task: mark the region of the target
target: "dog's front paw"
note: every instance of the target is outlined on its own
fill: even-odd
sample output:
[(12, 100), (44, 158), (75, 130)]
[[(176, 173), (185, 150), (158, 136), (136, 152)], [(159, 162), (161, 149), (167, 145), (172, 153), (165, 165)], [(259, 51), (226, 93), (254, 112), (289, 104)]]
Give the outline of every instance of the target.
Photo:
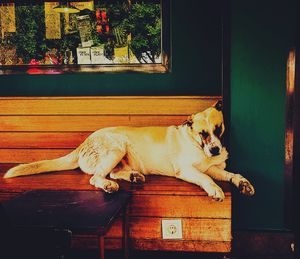
[(119, 190), (119, 186), (116, 182), (108, 180), (107, 180), (104, 185), (103, 188), (104, 191), (108, 193), (113, 193)]
[(244, 177), (242, 175), (238, 174), (234, 174), (234, 176), (230, 179), (230, 183), (231, 182), (239, 189), (242, 194), (249, 196), (251, 196), (255, 194), (255, 190), (251, 183)]
[(213, 198), (214, 200), (219, 201), (223, 201), (225, 199), (225, 195), (222, 189), (216, 184), (210, 184), (209, 186), (205, 188), (205, 190), (208, 194), (208, 196)]
[(145, 182), (145, 176), (141, 173), (136, 171), (132, 171), (130, 175), (130, 182), (133, 183), (141, 183)]
[(96, 188), (100, 188), (104, 190), (106, 192), (111, 193), (115, 192), (119, 190), (119, 186), (116, 182), (97, 176), (94, 175), (94, 176), (90, 178), (90, 184), (96, 187)]
[(242, 194), (249, 196), (251, 196), (255, 194), (255, 190), (251, 183), (247, 180), (245, 178), (241, 180), (240, 180), (238, 188)]

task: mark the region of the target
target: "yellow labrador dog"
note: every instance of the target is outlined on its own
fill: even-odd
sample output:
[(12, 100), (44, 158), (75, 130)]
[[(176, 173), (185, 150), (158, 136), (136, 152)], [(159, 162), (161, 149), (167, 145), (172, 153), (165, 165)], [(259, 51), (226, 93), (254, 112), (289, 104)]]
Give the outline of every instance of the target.
[(221, 101), (211, 107), (190, 117), (181, 126), (159, 127), (113, 127), (100, 129), (89, 136), (79, 147), (69, 154), (60, 158), (19, 165), (11, 169), (5, 174), (5, 178), (62, 170), (74, 169), (79, 167), (83, 172), (93, 175), (89, 183), (109, 193), (116, 192), (119, 188), (117, 183), (106, 178), (110, 174), (111, 179), (121, 179), (132, 182), (145, 182), (145, 175), (154, 174), (175, 177), (202, 187), (208, 195), (221, 202), (224, 198), (223, 190), (212, 180), (231, 181), (245, 195), (254, 195), (254, 189), (248, 180), (239, 174), (235, 174), (224, 170), (226, 166), (225, 162), (228, 156), (226, 149), (222, 145), (220, 139), (224, 131), (224, 127)]

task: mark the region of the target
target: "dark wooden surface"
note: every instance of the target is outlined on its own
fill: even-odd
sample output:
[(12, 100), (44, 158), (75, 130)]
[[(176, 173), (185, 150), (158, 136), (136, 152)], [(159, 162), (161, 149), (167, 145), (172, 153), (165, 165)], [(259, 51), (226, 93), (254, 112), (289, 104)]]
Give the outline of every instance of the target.
[(4, 210), (12, 225), (15, 227), (27, 228), (68, 229), (75, 232), (81, 231), (95, 233), (99, 235), (104, 235), (107, 231), (112, 223), (121, 211), (128, 203), (130, 196), (129, 192), (121, 191), (112, 194), (108, 194), (101, 191), (65, 191), (35, 190), (25, 192), (10, 200), (2, 203)]
[[(12, 193), (12, 197), (15, 193), (19, 193), (24, 191), (37, 189), (52, 190), (97, 190), (96, 188), (89, 184), (90, 175), (83, 173), (80, 169), (49, 173), (23, 177), (4, 179), (3, 176), (6, 171), (17, 164), (0, 164), (0, 202), (2, 200), (1, 195), (4, 195), (3, 192), (8, 193)], [(158, 176), (146, 176), (146, 182), (143, 184), (132, 184), (125, 181), (119, 181), (121, 189), (133, 192), (136, 194), (151, 195), (156, 195), (160, 194), (165, 195), (184, 195), (207, 196), (204, 190), (197, 186), (172, 177)], [(219, 183), (225, 193), (226, 196), (231, 196), (230, 188), (230, 184), (222, 182), (224, 183)]]

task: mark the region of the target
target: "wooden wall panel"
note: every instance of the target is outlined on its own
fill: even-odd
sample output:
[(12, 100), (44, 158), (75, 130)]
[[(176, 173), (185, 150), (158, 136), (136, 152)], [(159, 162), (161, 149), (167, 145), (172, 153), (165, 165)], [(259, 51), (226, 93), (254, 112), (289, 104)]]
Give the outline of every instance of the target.
[(53, 159), (67, 154), (73, 150), (71, 149), (32, 149), (34, 148), (28, 149), (18, 149), (12, 148), (8, 149), (2, 148), (0, 150), (0, 163), (24, 163), (33, 162), (38, 160), (42, 160)]
[(0, 98), (0, 109), (2, 115), (109, 115), (161, 115), (171, 114), (176, 115), (187, 115), (201, 111), (210, 106), (215, 102), (218, 97), (198, 97), (169, 96), (165, 97), (50, 97), (44, 98), (40, 97), (30, 98)]
[[(182, 218), (182, 224), (183, 236), (182, 240), (191, 240), (214, 241), (231, 241), (231, 237), (230, 233), (231, 223), (230, 219), (198, 219)], [(136, 239), (162, 239), (162, 231), (161, 222), (162, 218), (138, 217), (130, 217), (130, 237)]]
[[(227, 253), (231, 251), (231, 242), (227, 241), (212, 241), (176, 240), (168, 240), (146, 239), (131, 239), (130, 242), (130, 249), (143, 250), (167, 251), (186, 252), (186, 251), (193, 252), (204, 252), (223, 253)], [(97, 249), (98, 247), (97, 238), (85, 235), (75, 235), (72, 241), (72, 247), (80, 249)], [(118, 238), (105, 238), (105, 249), (122, 249), (122, 240)]]
[(61, 149), (71, 148), (75, 148), (81, 144), (90, 134), (92, 132), (49, 132), (45, 133), (35, 132), (34, 133), (28, 132), (0, 132), (0, 147), (3, 148), (31, 148), (49, 149), (54, 148), (55, 149), (63, 148)]
[(231, 242), (205, 241), (196, 241), (192, 240), (184, 241), (178, 240), (180, 241), (168, 240), (161, 240), (149, 239), (151, 240), (143, 239), (135, 239), (131, 241), (131, 247), (135, 249), (142, 250), (153, 250), (178, 252), (182, 251), (197, 252), (201, 251), (202, 252), (225, 253), (231, 252)]
[[(182, 221), (183, 236), (182, 240), (191, 240), (214, 241), (231, 241), (231, 237), (230, 233), (231, 223), (230, 219), (197, 219), (183, 218)], [(161, 224), (162, 218), (150, 217), (130, 217), (129, 222), (129, 237), (136, 239), (162, 239), (162, 229)], [(114, 223), (106, 235), (107, 238), (122, 238), (122, 219), (118, 218)]]
[(24, 163), (47, 159), (52, 159), (66, 154), (76, 147), (92, 132), (103, 127), (116, 126), (160, 126), (179, 125), (191, 114), (202, 110), (210, 106), (221, 98), (219, 97), (185, 96), (138, 97), (132, 96), (126, 96), (124, 97), (0, 97), (0, 163)]
[(98, 115), (94, 116), (90, 115), (81, 116), (75, 115), (38, 115), (34, 116), (30, 115), (9, 115), (1, 116), (1, 110), (0, 113), (0, 132), (22, 131), (45, 132), (87, 132), (94, 131), (104, 127), (123, 126), (162, 126), (179, 125), (186, 120), (188, 115), (144, 115), (146, 116), (138, 115), (117, 115), (113, 116), (107, 115)]
[(202, 196), (200, 200), (198, 196), (186, 196), (164, 195), (159, 196), (151, 195), (135, 195), (132, 199), (129, 214), (132, 216), (138, 216), (161, 217), (190, 217), (194, 218), (198, 217), (211, 218), (224, 218), (231, 219), (231, 199), (226, 199), (222, 202), (212, 202), (212, 199), (206, 195), (207, 196)]

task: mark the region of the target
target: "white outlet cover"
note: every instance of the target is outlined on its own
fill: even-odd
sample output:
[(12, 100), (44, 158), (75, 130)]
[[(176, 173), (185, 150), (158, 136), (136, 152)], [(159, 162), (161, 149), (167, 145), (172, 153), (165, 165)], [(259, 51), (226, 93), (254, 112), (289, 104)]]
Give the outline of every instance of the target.
[(165, 239), (182, 239), (182, 220), (180, 219), (162, 219), (162, 238)]

